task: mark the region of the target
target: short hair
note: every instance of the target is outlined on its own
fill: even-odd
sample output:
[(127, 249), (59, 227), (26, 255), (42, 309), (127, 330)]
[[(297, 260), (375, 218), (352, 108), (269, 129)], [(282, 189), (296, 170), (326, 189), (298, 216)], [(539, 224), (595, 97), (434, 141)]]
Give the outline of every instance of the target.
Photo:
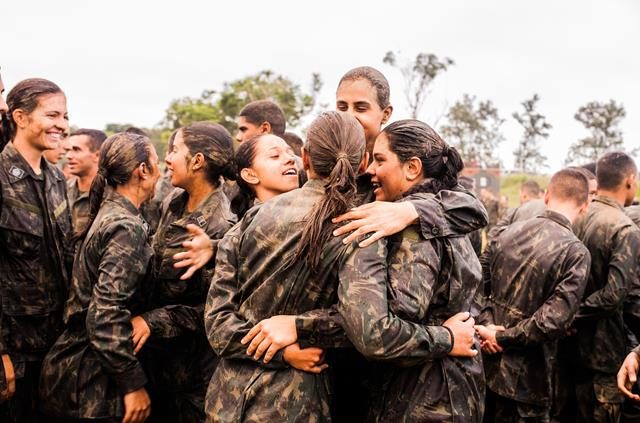
[(541, 189), (539, 185), (536, 181), (532, 180), (527, 180), (522, 183), (521, 187), (521, 191), (523, 191), (533, 197), (539, 197), (541, 192)]
[(367, 80), (375, 88), (376, 92), (377, 101), (380, 108), (383, 109), (390, 105), (390, 86), (388, 81), (382, 73), (373, 67), (363, 66), (349, 70), (339, 81), (338, 87), (345, 81), (353, 81), (361, 79)]
[[(589, 181), (597, 179), (594, 173), (590, 171), (587, 167), (583, 166), (570, 166), (569, 169), (573, 169), (579, 171), (585, 175)], [(595, 162), (594, 164), (594, 171), (595, 169)]]
[(598, 188), (608, 190), (618, 188), (626, 177), (637, 172), (637, 168), (633, 159), (625, 153), (621, 152), (611, 152), (605, 154), (597, 161), (596, 170), (596, 175)]
[(144, 136), (150, 138), (150, 134), (146, 131), (143, 129), (137, 127), (131, 126), (124, 130), (125, 133), (129, 133)]
[(101, 146), (108, 136), (102, 131), (94, 129), (81, 128), (72, 132), (70, 136), (79, 136), (83, 135), (89, 137), (89, 147), (91, 152), (95, 152), (100, 150)]
[(595, 180), (596, 170), (596, 162), (592, 162), (579, 166), (580, 167), (587, 170), (592, 174), (595, 176), (593, 177)]
[(588, 180), (583, 171), (573, 168), (566, 168), (557, 172), (552, 176), (548, 186), (547, 191), (552, 199), (558, 199), (564, 201), (572, 201), (576, 206), (580, 206), (584, 204), (588, 201), (589, 190), (588, 185)]
[(303, 141), (297, 134), (290, 132), (286, 132), (280, 136), (292, 149), (297, 156), (301, 156), (301, 149), (304, 145)]
[(286, 126), (286, 118), (283, 111), (279, 105), (272, 101), (268, 100), (259, 100), (248, 103), (240, 112), (239, 115), (245, 118), (250, 124), (259, 125), (267, 121), (271, 126), (272, 134), (280, 136), (284, 134)]

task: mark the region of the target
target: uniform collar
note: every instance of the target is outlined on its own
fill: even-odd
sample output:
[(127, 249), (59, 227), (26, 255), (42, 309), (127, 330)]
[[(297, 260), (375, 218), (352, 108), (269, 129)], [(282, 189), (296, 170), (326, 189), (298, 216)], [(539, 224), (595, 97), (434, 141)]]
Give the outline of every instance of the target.
[(319, 179), (309, 179), (303, 186), (302, 188), (320, 192), (323, 193), (325, 192), (325, 183), (323, 180)]
[(48, 181), (52, 178), (59, 181), (61, 177), (58, 173), (53, 170), (53, 166), (44, 157), (41, 157), (41, 169), (42, 173), (37, 176), (31, 167), (20, 153), (15, 148), (11, 141), (5, 147), (3, 151), (6, 155), (3, 159), (0, 164), (4, 169), (8, 175), (10, 183), (14, 183), (30, 176), (34, 179), (41, 180), (43, 174)]
[(119, 205), (134, 215), (140, 215), (139, 209), (135, 207), (135, 205), (128, 199), (119, 193), (114, 189), (110, 187), (105, 187), (105, 194), (104, 201), (111, 201)]
[(557, 223), (571, 231), (572, 231), (572, 226), (571, 222), (567, 217), (562, 214), (552, 210), (547, 209), (539, 216), (541, 217), (549, 219)]
[(593, 202), (598, 202), (620, 210), (620, 211), (624, 212), (624, 207), (623, 207), (617, 202), (609, 197), (600, 195), (598, 195), (594, 198)]

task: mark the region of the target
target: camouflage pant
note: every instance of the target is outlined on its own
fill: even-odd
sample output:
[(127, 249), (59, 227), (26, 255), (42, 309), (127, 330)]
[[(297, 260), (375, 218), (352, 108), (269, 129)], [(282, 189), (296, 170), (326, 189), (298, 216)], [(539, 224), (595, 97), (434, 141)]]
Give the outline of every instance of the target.
[(16, 375), (16, 390), (10, 401), (0, 404), (0, 422), (7, 423), (21, 423), (26, 422), (33, 423), (44, 422), (48, 420), (42, 418), (37, 409), (38, 387), (41, 366), (41, 362), (13, 362)]
[(624, 398), (617, 388), (616, 378), (616, 374), (606, 374), (598, 372), (591, 372), (579, 381), (576, 385), (576, 396), (578, 407), (576, 421), (580, 423), (619, 423), (621, 420), (622, 407)]
[(484, 422), (501, 423), (550, 423), (549, 412), (549, 407), (545, 406), (535, 405), (523, 403), (497, 395), (489, 390), (487, 390), (487, 405), (485, 411)]

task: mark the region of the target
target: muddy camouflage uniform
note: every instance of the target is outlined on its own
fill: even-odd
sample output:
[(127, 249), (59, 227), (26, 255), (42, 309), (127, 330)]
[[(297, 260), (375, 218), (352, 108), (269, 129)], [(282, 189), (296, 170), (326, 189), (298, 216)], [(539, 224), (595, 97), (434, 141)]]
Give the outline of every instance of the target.
[(215, 274), (207, 300), (205, 322), (209, 340), (220, 361), (209, 386), (206, 403), (207, 420), (229, 422), (247, 421), (258, 422), (330, 421), (329, 401), (330, 387), (327, 373), (316, 374), (306, 373), (289, 367), (283, 360), (282, 350), (267, 366), (246, 355), (246, 347), (239, 342), (256, 323), (271, 316), (285, 314), (298, 314), (309, 310), (328, 307), (335, 302), (339, 268), (351, 246), (343, 245), (340, 238), (332, 237), (326, 245), (318, 270), (314, 272), (301, 261), (289, 269), (283, 269), (283, 264), (301, 237), (306, 217), (313, 206), (324, 194), (323, 181), (311, 180), (302, 188), (277, 196), (257, 209), (250, 210), (245, 218), (225, 236), (218, 246)]
[(108, 418), (124, 416), (123, 395), (144, 387), (147, 381), (143, 368), (133, 353), (131, 317), (141, 313), (145, 295), (141, 286), (152, 253), (148, 241), (148, 227), (133, 204), (115, 191), (107, 188), (104, 201), (87, 236), (79, 248), (75, 258), (70, 296), (64, 314), (67, 327), (45, 358), (40, 384), (40, 405), (45, 414), (56, 417), (73, 418)]
[(493, 239), (502, 231), (504, 227), (508, 226), (514, 223), (530, 219), (542, 214), (545, 210), (544, 200), (540, 199), (533, 199), (517, 207), (511, 208), (499, 219), (488, 235), (488, 239)]
[(488, 421), (502, 422), (529, 421), (548, 421), (552, 395), (551, 389), (555, 368), (558, 338), (565, 336), (580, 305), (589, 273), (590, 256), (588, 251), (572, 231), (570, 221), (559, 213), (548, 210), (537, 217), (502, 228), (502, 232), (491, 242), (482, 258), (485, 305), (478, 322), (485, 325), (492, 324), (505, 326), (507, 330), (497, 332), (496, 339), (505, 352), (499, 354), (488, 354), (485, 358), (487, 386), (492, 392), (497, 394), (495, 416), (487, 415)]
[(591, 255), (591, 269), (582, 304), (576, 316), (575, 325), (578, 331), (576, 336), (578, 373), (576, 391), (579, 421), (610, 421), (619, 417), (623, 397), (616, 387), (616, 374), (628, 351), (629, 340), (623, 316), (625, 300), (637, 276), (640, 242), (640, 231), (626, 215), (623, 208), (612, 199), (598, 195), (590, 205), (585, 217), (577, 222), (575, 226), (576, 235), (583, 241)]
[(365, 248), (357, 248), (349, 258), (340, 273), (339, 301), (338, 307), (342, 320), (342, 324), (354, 346), (368, 358), (383, 362), (374, 367), (372, 394), (367, 421), (398, 422), (478, 422), (482, 420), (484, 397), (484, 382), (481, 358), (455, 358), (446, 356), (452, 347), (448, 330), (440, 325), (455, 313), (470, 310), (471, 303), (481, 279), (480, 265), (469, 241), (465, 235), (424, 239), (414, 225), (400, 233)]
[(71, 216), (74, 233), (81, 233), (87, 226), (89, 218), (89, 192), (81, 192), (78, 187), (78, 183), (75, 178), (67, 181), (67, 194), (71, 211)]
[[(41, 162), (41, 174), (37, 175), (10, 142), (0, 155), (0, 354), (9, 354), (14, 366), (16, 378), (16, 393), (8, 403), (0, 404), (0, 422), (37, 422), (36, 412), (37, 384), (42, 360), (48, 350), (62, 331), (62, 313), (67, 296), (72, 254), (68, 241), (71, 231), (71, 221), (65, 189), (65, 182), (63, 174), (43, 158)], [(5, 386), (4, 373), (2, 370), (0, 384)]]
[(164, 202), (162, 216), (152, 243), (154, 253), (152, 279), (152, 290), (149, 309), (142, 316), (151, 330), (151, 336), (143, 348), (144, 354), (143, 359), (151, 384), (153, 421), (196, 422), (204, 421), (204, 402), (206, 389), (214, 370), (217, 360), (205, 336), (203, 315), (205, 303), (213, 271), (207, 268), (197, 271), (189, 280), (179, 280), (186, 269), (174, 267), (173, 255), (184, 250), (182, 243), (193, 237), (185, 227), (190, 223), (203, 229), (216, 245), (232, 225), (235, 218), (229, 208), (229, 202), (221, 189), (212, 193), (191, 213), (186, 211), (188, 195), (185, 191), (176, 189)]

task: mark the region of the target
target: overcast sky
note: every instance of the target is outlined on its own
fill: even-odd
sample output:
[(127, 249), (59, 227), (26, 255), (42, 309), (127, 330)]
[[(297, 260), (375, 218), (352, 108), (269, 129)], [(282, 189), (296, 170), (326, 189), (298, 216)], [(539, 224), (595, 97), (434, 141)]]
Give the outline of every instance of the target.
[(543, 153), (549, 157), (550, 170), (560, 167), (570, 144), (588, 133), (573, 117), (578, 107), (592, 100), (607, 101), (612, 98), (626, 106), (627, 115), (622, 124), (626, 147), (640, 147), (640, 2), (634, 0), (620, 1), (351, 1), (347, 0), (303, 1), (113, 1), (5, 1), (0, 7), (0, 65), (7, 90), (24, 77), (45, 77), (59, 84), (67, 94), (71, 122), (74, 126), (103, 128), (106, 123), (128, 123), (151, 128), (160, 122), (171, 100), (183, 96), (198, 96), (205, 89), (220, 89), (223, 83), (269, 69), (285, 75), (307, 88), (313, 72), (321, 73), (324, 83), (321, 100), (333, 107), (335, 89), (340, 76), (354, 66), (367, 65), (379, 68), (390, 79), (395, 119), (408, 117), (400, 72), (383, 64), (381, 59), (389, 49), (411, 56), (423, 51), (452, 58), (456, 65), (437, 79), (419, 118), (431, 124), (465, 93), (493, 101), (506, 121), (502, 128), (507, 140), (500, 146), (500, 156), (507, 167), (513, 166), (512, 154), (521, 132), (511, 116), (521, 101), (537, 92), (541, 97), (539, 109), (553, 126), (550, 137), (543, 145)]

